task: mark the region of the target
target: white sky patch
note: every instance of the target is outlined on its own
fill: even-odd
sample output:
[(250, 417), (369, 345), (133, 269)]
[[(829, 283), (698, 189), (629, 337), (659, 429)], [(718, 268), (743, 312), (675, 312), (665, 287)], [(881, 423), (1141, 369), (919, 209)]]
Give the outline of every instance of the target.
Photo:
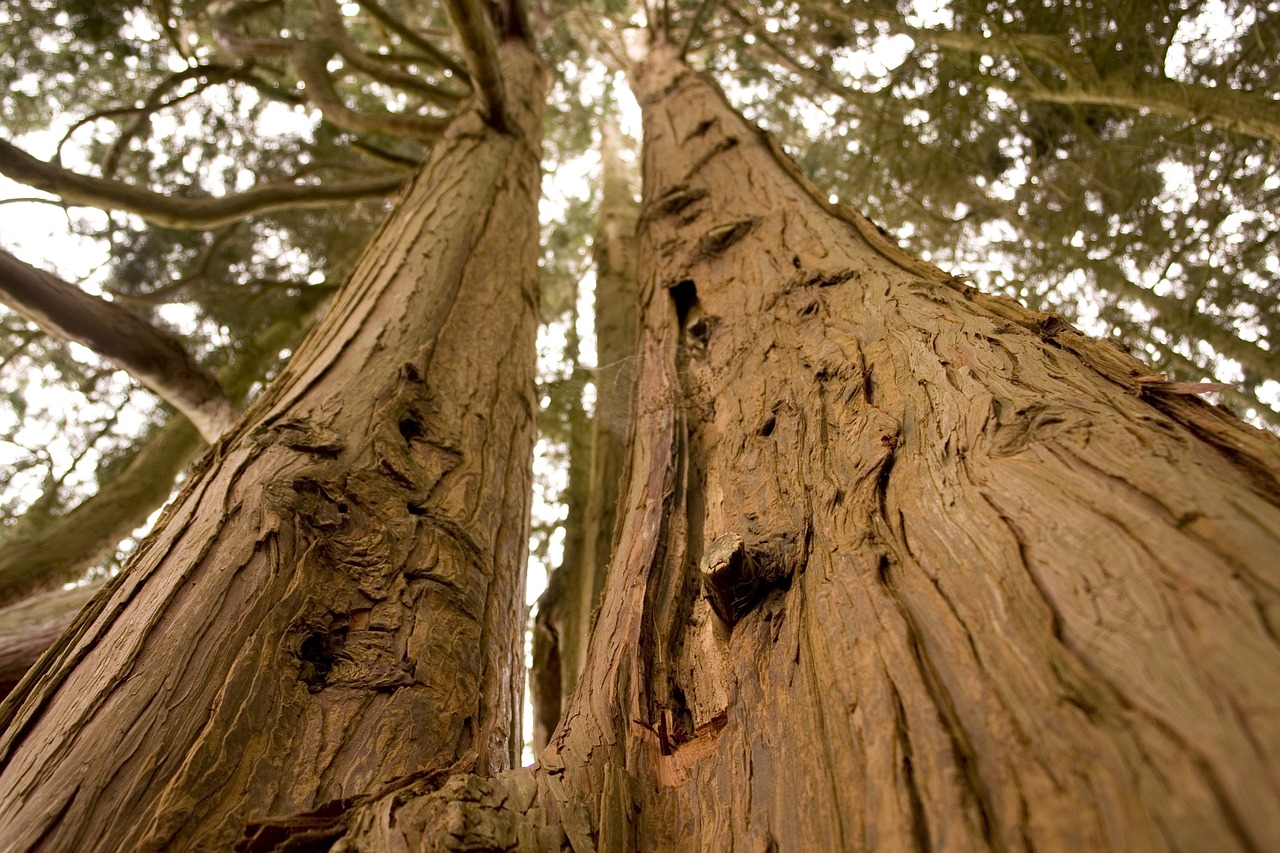
[(1172, 79), (1185, 79), (1190, 65), (1224, 59), (1233, 51), (1236, 35), (1250, 27), (1256, 22), (1256, 11), (1252, 6), (1243, 4), (1236, 15), (1232, 16), (1223, 0), (1209, 0), (1195, 18), (1184, 18), (1179, 24), (1166, 55), (1164, 73)]
[(905, 20), (910, 26), (927, 28), (934, 27), (941, 27), (945, 28), (954, 27), (954, 16), (946, 0), (916, 0), (910, 4), (905, 16)]

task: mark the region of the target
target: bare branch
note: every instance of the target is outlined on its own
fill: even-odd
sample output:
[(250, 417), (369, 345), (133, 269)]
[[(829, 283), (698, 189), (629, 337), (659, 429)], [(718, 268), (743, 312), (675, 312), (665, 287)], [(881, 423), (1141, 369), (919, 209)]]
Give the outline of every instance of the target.
[[(119, 150), (140, 132), (145, 123), (155, 112), (175, 105), (213, 86), (234, 78), (241, 69), (234, 66), (215, 64), (187, 68), (166, 77), (153, 89), (141, 105), (123, 106), (97, 111), (75, 122), (64, 134), (55, 151), (54, 162), (60, 163), (64, 146), (79, 129), (100, 120), (135, 116), (134, 120), (123, 128), (120, 138), (113, 142), (104, 160), (103, 172), (108, 176), (114, 173), (114, 162), (119, 158)], [(192, 79), (199, 81), (193, 89), (183, 94), (167, 98), (167, 94)]]
[(186, 351), (176, 337), (157, 328), (121, 306), (89, 294), (51, 274), (28, 265), (7, 252), (0, 250), (0, 299), (51, 335), (82, 344), (125, 370), (189, 418), (207, 440), (213, 441), (233, 422), (237, 412), (218, 380)]
[(684, 40), (680, 49), (680, 54), (682, 58), (686, 56), (694, 40), (701, 31), (708, 17), (719, 6), (719, 0), (702, 0), (690, 24)]
[(416, 29), (407, 25), (402, 21), (389, 13), (373, 0), (356, 0), (359, 6), (381, 23), (409, 43), (421, 50), (442, 69), (447, 69), (466, 85), (470, 85), (470, 76), (465, 65), (456, 58), (443, 51)]
[(254, 215), (285, 209), (327, 206), (334, 203), (385, 196), (395, 191), (406, 178), (404, 174), (323, 184), (267, 183), (244, 192), (219, 197), (185, 198), (161, 194), (113, 180), (82, 175), (35, 158), (6, 141), (0, 140), (0, 172), (13, 180), (60, 196), (68, 203), (133, 213), (154, 224), (175, 229), (206, 229), (222, 226)]
[(444, 0), (444, 4), (459, 33), (465, 48), (471, 77), (481, 98), (487, 123), (496, 129), (505, 130), (510, 126), (505, 113), (505, 94), (498, 58), (498, 45), (492, 24), (479, 0)]

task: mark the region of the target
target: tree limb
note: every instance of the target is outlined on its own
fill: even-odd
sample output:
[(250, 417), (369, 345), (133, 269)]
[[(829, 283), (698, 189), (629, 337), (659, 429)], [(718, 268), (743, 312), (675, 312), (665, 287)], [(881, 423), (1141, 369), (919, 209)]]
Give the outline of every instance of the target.
[(339, 54), (348, 64), (372, 78), (416, 94), (429, 101), (445, 108), (456, 108), (466, 95), (433, 84), (416, 75), (400, 70), (388, 58), (366, 52), (350, 38), (343, 21), (342, 16), (334, 0), (319, 0), (319, 7), (327, 36)]
[(50, 591), (39, 596), (0, 609), (0, 700), (7, 696), (44, 651), (57, 639), (83, 606), (101, 587), (101, 582), (90, 585)]
[(444, 0), (444, 4), (459, 33), (465, 49), (468, 68), (482, 103), (486, 122), (491, 126), (505, 131), (510, 126), (505, 113), (506, 108), (504, 86), (498, 60), (498, 45), (492, 24), (478, 0)]
[(154, 224), (175, 229), (208, 229), (228, 224), (251, 216), (284, 209), (327, 206), (334, 203), (384, 196), (394, 192), (407, 178), (402, 174), (324, 184), (266, 183), (244, 192), (219, 197), (187, 198), (166, 195), (116, 181), (76, 173), (38, 159), (6, 141), (0, 140), (0, 173), (20, 183), (55, 194), (70, 203), (133, 213)]
[(1107, 106), (1131, 110), (1148, 109), (1183, 118), (1206, 121), (1227, 131), (1264, 140), (1280, 146), (1280, 102), (1262, 94), (1181, 81), (1150, 75), (1133, 78), (1110, 74), (1099, 74), (1085, 55), (1058, 37), (1038, 34), (1000, 34), (989, 37), (967, 32), (912, 27), (893, 20), (891, 25), (914, 40), (931, 44), (938, 48), (1000, 57), (1014, 61), (1037, 60), (1050, 64), (1062, 74), (1066, 84), (1060, 88), (1046, 86), (1038, 81), (1022, 85), (1002, 83), (994, 78), (984, 78), (988, 85), (1008, 90), (1009, 94), (1049, 103)]
[(47, 272), (29, 265), (0, 249), (0, 299), (33, 322), (50, 335), (82, 344), (120, 367), (189, 418), (207, 441), (214, 441), (234, 420), (238, 413), (217, 378), (190, 355), (174, 335), (162, 331), (124, 307), (91, 295)]
[[(35, 526), (17, 537), (7, 535), (0, 544), (0, 608), (77, 578), (112, 551), (119, 542), (144, 523), (151, 513), (169, 497), (175, 478), (205, 444), (192, 424), (183, 416), (177, 415), (146, 437), (124, 466), (95, 493), (67, 512)], [(314, 305), (276, 322), (234, 364), (222, 371), (220, 377), (235, 399), (241, 399), (269, 366), (275, 363), (282, 349), (295, 344), (315, 316)]]
[(384, 9), (373, 0), (357, 0), (357, 4), (378, 21), (409, 43), (421, 50), (442, 69), (446, 69), (458, 77), (462, 83), (470, 85), (470, 75), (465, 65), (454, 57), (443, 51), (416, 29), (407, 25)]

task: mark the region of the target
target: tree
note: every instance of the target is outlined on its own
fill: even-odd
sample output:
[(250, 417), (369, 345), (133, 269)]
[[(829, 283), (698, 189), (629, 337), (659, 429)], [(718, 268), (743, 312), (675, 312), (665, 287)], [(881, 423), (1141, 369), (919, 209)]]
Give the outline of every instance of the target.
[(863, 216), (818, 191), (770, 138), (742, 120), (711, 83), (688, 68), (670, 28), (629, 75), (645, 114), (644, 203), (639, 220), (640, 327), (636, 395), (616, 546), (582, 675), (554, 737), (534, 768), (511, 770), (518, 611), (532, 418), (532, 352), (537, 75), (521, 17), (509, 9), (490, 26), (463, 3), (453, 6), (477, 98), (439, 139), (319, 328), (203, 464), (127, 572), (102, 592), (0, 712), (0, 815), (18, 847), (228, 845), (260, 850), (336, 843), (337, 849), (631, 849), (639, 847), (922, 848), (1116, 847), (1262, 849), (1276, 830), (1275, 557), (1280, 538), (1280, 445), (1109, 345), (1088, 339), (1057, 318), (984, 293), (903, 251)]

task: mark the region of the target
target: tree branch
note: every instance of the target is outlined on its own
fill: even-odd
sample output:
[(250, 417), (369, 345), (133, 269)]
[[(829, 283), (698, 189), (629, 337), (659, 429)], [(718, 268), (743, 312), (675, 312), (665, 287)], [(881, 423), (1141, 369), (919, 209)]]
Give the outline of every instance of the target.
[(942, 49), (996, 56), (1015, 61), (1034, 59), (1050, 64), (1064, 76), (1066, 86), (1051, 89), (1038, 81), (1023, 85), (1005, 84), (993, 78), (985, 78), (988, 85), (1007, 90), (1010, 94), (1049, 103), (1107, 106), (1131, 110), (1150, 109), (1173, 116), (1208, 122), (1227, 131), (1264, 140), (1280, 146), (1280, 102), (1263, 95), (1222, 87), (1213, 87), (1149, 75), (1133, 78), (1110, 74), (1100, 75), (1085, 55), (1057, 37), (1038, 34), (1000, 34), (989, 38), (972, 33), (910, 27), (899, 21), (890, 21), (892, 27), (914, 39)]
[(505, 93), (498, 58), (498, 46), (492, 24), (478, 0), (444, 0), (444, 4), (459, 33), (465, 49), (468, 68), (482, 103), (486, 122), (495, 129), (506, 130), (511, 126), (506, 117)]
[(47, 272), (29, 265), (0, 249), (0, 299), (29, 319), (50, 335), (82, 344), (120, 367), (192, 420), (207, 441), (214, 441), (234, 420), (238, 412), (217, 379), (185, 350), (176, 336), (162, 331), (121, 306), (85, 292)]
[(165, 195), (112, 180), (82, 175), (40, 160), (0, 139), (0, 173), (16, 181), (60, 196), (68, 203), (133, 213), (154, 224), (175, 229), (207, 229), (222, 226), (251, 216), (284, 209), (327, 206), (334, 203), (385, 196), (395, 191), (407, 177), (400, 175), (322, 184), (267, 183), (244, 192), (219, 197), (187, 198)]
[(389, 13), (373, 0), (356, 0), (358, 5), (390, 30), (394, 32), (408, 43), (414, 45), (441, 68), (449, 70), (453, 74), (464, 84), (470, 85), (470, 75), (465, 65), (457, 59), (439, 48), (417, 30)]
[[(20, 536), (5, 536), (0, 546), (0, 608), (77, 578), (113, 550), (119, 542), (144, 523), (150, 514), (168, 498), (175, 479), (205, 443), (191, 423), (184, 416), (176, 415), (146, 438), (114, 477), (101, 485), (100, 490), (66, 513), (31, 527)], [(220, 378), (235, 399), (241, 399), (269, 367), (277, 361), (281, 350), (296, 343), (315, 316), (314, 304), (275, 323), (235, 363), (221, 372)]]
[(102, 587), (100, 582), (91, 585), (64, 590), (54, 590), (31, 599), (0, 609), (0, 700), (7, 696), (44, 651), (57, 639), (83, 606)]
[(426, 81), (421, 76), (405, 72), (396, 67), (394, 62), (385, 57), (368, 53), (352, 40), (347, 31), (341, 14), (334, 0), (319, 0), (319, 6), (326, 34), (341, 57), (354, 68), (377, 80), (416, 94), (429, 101), (445, 108), (455, 108), (466, 97), (465, 93), (454, 92)]
[(298, 42), (292, 54), (293, 61), (307, 94), (326, 119), (339, 128), (354, 133), (381, 133), (429, 142), (434, 141), (450, 122), (453, 117), (433, 117), (385, 112), (372, 113), (354, 110), (343, 102), (335, 87), (327, 68), (328, 59), (334, 53), (331, 45)]

